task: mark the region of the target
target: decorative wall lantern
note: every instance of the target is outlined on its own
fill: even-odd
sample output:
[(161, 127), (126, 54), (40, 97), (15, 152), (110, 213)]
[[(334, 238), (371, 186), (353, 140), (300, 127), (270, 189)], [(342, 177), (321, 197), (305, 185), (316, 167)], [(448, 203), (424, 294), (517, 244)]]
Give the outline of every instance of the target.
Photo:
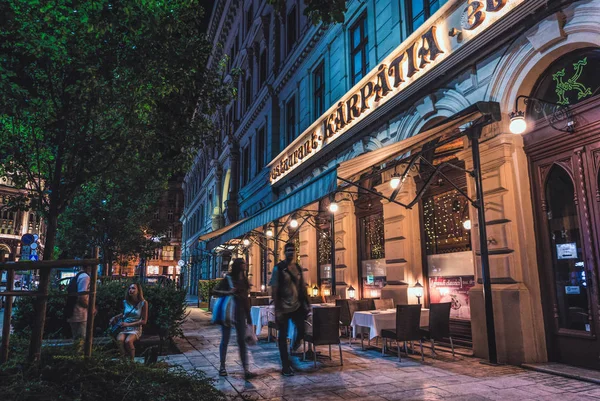
[(418, 280), (412, 288), (412, 291), (413, 295), (417, 297), (418, 301), (418, 304), (421, 304), (420, 300), (423, 295), (423, 287)]
[(351, 285), (348, 289), (348, 297), (351, 299), (355, 299), (355, 292), (356, 292), (354, 288)]
[(312, 296), (314, 297), (318, 296), (318, 287), (315, 285), (312, 289)]

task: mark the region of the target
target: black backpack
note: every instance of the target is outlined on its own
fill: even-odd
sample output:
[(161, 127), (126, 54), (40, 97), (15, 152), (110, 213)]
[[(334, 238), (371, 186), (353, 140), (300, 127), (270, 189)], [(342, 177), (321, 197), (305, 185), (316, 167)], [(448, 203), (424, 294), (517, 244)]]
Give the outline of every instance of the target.
[(66, 320), (72, 317), (77, 302), (78, 296), (78, 277), (85, 272), (79, 272), (76, 276), (72, 277), (67, 287), (67, 291), (68, 295), (67, 300), (64, 311), (64, 316)]

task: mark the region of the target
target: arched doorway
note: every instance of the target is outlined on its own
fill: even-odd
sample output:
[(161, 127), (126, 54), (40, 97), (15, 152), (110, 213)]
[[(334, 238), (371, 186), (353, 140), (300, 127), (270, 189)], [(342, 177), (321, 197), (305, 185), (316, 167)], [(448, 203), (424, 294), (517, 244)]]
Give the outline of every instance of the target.
[(598, 369), (600, 365), (600, 302), (598, 282), (600, 259), (600, 130), (597, 125), (600, 120), (600, 78), (597, 73), (600, 68), (600, 49), (584, 49), (563, 56), (550, 66), (539, 79), (534, 88), (532, 96), (546, 101), (568, 105), (576, 119), (576, 130), (573, 134), (554, 130), (541, 109), (529, 108), (527, 112), (530, 119), (537, 120), (536, 129), (524, 137), (525, 147), (531, 166), (532, 188), (538, 246), (538, 262), (549, 360)]

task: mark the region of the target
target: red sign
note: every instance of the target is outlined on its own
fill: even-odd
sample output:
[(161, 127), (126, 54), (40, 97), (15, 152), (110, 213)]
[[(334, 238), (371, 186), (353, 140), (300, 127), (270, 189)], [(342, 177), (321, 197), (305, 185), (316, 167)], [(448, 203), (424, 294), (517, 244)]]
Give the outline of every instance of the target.
[(430, 303), (438, 303), (451, 302), (452, 304), (450, 317), (458, 319), (465, 319), (470, 320), (471, 316), (470, 311), (469, 291), (475, 284), (474, 276), (455, 276), (451, 277), (429, 277), (430, 297)]

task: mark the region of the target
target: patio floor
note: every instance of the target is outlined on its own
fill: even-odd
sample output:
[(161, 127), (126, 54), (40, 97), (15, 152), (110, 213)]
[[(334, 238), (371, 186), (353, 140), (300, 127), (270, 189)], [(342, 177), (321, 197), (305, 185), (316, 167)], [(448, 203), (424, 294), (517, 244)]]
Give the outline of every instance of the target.
[[(302, 362), (295, 358), (295, 364), (303, 370), (292, 377), (282, 377), (279, 356), (275, 342), (260, 341), (258, 345), (250, 348), (251, 370), (259, 375), (249, 382), (244, 380), (235, 339), (233, 335), (229, 347), (227, 361), (228, 378), (218, 377), (220, 332), (220, 327), (210, 325), (210, 314), (191, 306), (190, 314), (184, 326), (185, 338), (176, 340), (182, 354), (168, 356), (167, 360), (190, 370), (196, 368), (205, 372), (207, 376), (215, 379), (215, 386), (235, 399), (251, 398), (259, 400), (352, 400), (371, 401), (394, 400), (529, 400), (560, 401), (600, 399), (600, 385), (527, 370), (512, 366), (495, 367), (481, 364), (479, 359), (457, 355), (454, 359), (449, 353), (439, 353), (436, 359), (431, 358), (430, 350), (426, 350), (425, 362), (421, 364), (419, 356), (403, 357), (400, 364), (395, 356), (382, 357), (379, 350), (361, 350), (359, 341), (352, 346), (343, 345), (344, 366), (340, 366), (339, 353), (333, 347), (333, 360), (319, 358), (318, 368), (314, 371), (312, 362)], [(319, 347), (318, 351), (327, 354), (327, 347)]]

